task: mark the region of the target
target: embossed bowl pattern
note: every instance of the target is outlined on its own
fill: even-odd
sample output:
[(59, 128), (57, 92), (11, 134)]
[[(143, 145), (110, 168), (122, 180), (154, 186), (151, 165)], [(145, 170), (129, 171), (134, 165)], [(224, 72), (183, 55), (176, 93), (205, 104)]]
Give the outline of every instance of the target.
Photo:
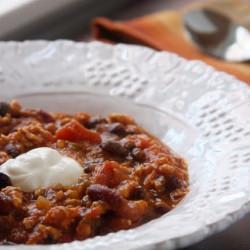
[(211, 67), (199, 61), (188, 61), (174, 54), (155, 51), (144, 47), (123, 45), (113, 46), (95, 42), (91, 43), (76, 43), (62, 40), (53, 42), (41, 41), (20, 43), (16, 42), (0, 42), (0, 99), (7, 100), (15, 98), (27, 105), (72, 112), (84, 109), (90, 112), (105, 113), (109, 111), (121, 111), (136, 116), (140, 124), (149, 129), (188, 160), (190, 179), (190, 192), (178, 206), (168, 214), (134, 229), (96, 237), (82, 242), (76, 241), (67, 244), (43, 246), (1, 246), (0, 250), (7, 249), (35, 249), (61, 250), (126, 249), (175, 249), (198, 241), (211, 234), (223, 229), (250, 210), (250, 172), (250, 90), (246, 84), (227, 74), (216, 71)]

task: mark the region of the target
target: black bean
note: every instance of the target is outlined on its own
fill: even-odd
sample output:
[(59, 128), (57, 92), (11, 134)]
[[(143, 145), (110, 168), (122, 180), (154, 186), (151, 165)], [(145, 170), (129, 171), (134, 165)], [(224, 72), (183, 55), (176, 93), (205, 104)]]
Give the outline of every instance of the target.
[(105, 202), (111, 206), (114, 210), (118, 209), (124, 205), (125, 203), (126, 205), (126, 200), (113, 190), (103, 185), (97, 184), (93, 184), (89, 186), (87, 190), (87, 194), (93, 202), (94, 201), (100, 200)]
[(19, 151), (13, 143), (9, 142), (5, 147), (5, 151), (12, 157), (14, 158), (20, 154), (20, 153)]
[(39, 116), (43, 122), (47, 123), (54, 122), (54, 118), (48, 113), (42, 110), (39, 110), (38, 113)]
[(161, 215), (162, 214), (163, 214), (170, 211), (171, 209), (171, 207), (162, 201), (156, 203), (154, 208), (156, 213)]
[(85, 164), (83, 165), (84, 171), (84, 173), (91, 173), (93, 171), (94, 167), (92, 164)]
[(134, 148), (132, 151), (132, 155), (133, 159), (139, 162), (141, 162), (145, 161), (146, 157), (146, 156), (143, 150), (142, 150), (138, 148)]
[(179, 180), (176, 176), (172, 176), (167, 178), (166, 179), (166, 189), (170, 192), (182, 187), (182, 184), (181, 180)]
[(48, 238), (44, 239), (45, 244), (52, 244), (56, 242), (52, 235), (47, 235), (47, 237)]
[(126, 149), (131, 150), (136, 147), (135, 143), (132, 141), (126, 141), (123, 145)]
[(117, 123), (110, 124), (109, 128), (109, 132), (111, 132), (112, 133), (120, 136), (123, 137), (127, 135), (127, 132), (125, 126), (122, 124), (117, 122)]
[(27, 217), (27, 212), (28, 212), (27, 208), (22, 207), (24, 208), (14, 209), (12, 210), (13, 214), (14, 217), (19, 220), (23, 219), (26, 215)]
[(3, 187), (4, 188), (8, 186), (11, 186), (12, 184), (10, 179), (8, 175), (5, 174), (0, 172), (0, 191)]
[(105, 123), (107, 123), (107, 120), (105, 118), (98, 116), (94, 116), (93, 118), (92, 116), (85, 126), (87, 128), (92, 129), (90, 128), (95, 128), (98, 124)]
[(9, 104), (5, 102), (0, 102), (0, 116), (4, 116), (8, 113), (9, 113), (11, 109)]
[(132, 200), (140, 200), (144, 198), (145, 194), (144, 195), (144, 191), (142, 187), (143, 186), (138, 186), (131, 195), (130, 198)]
[(114, 141), (106, 141), (101, 144), (102, 149), (108, 152), (116, 155), (121, 156), (123, 157), (128, 155), (128, 150), (124, 147), (118, 142)]
[(11, 211), (13, 207), (13, 205), (10, 198), (4, 194), (5, 193), (0, 192), (0, 215), (8, 215)]

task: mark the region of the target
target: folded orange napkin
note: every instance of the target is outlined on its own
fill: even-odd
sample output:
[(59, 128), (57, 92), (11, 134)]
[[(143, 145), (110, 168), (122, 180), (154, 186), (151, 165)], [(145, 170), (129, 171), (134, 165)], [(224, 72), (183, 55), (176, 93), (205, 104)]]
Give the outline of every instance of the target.
[[(231, 63), (207, 55), (203, 53), (189, 40), (185, 34), (182, 19), (184, 12), (192, 8), (197, 8), (202, 6), (198, 3), (179, 11), (165, 11), (147, 16), (124, 22), (112, 21), (106, 18), (98, 18), (93, 21), (92, 32), (94, 38), (105, 42), (118, 43), (118, 42), (134, 44), (139, 44), (149, 46), (158, 50), (164, 50), (176, 53), (188, 59), (199, 59), (211, 65), (221, 71), (225, 71), (250, 84), (250, 63)], [(206, 7), (212, 8), (230, 15), (238, 21), (244, 24), (248, 24), (242, 20), (243, 12), (248, 13), (247, 17), (249, 18), (250, 14), (250, 5), (244, 4), (240, 4), (238, 0), (221, 0), (220, 2), (216, 1), (216, 6), (213, 2), (209, 2)]]

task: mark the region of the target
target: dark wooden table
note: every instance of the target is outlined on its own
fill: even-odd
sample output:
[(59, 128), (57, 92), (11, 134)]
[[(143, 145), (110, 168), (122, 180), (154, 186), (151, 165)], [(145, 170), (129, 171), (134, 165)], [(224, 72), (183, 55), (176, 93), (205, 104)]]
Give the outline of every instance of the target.
[[(184, 250), (250, 250), (250, 235), (249, 237), (250, 229), (250, 214), (249, 214), (222, 232), (216, 234), (198, 243), (188, 247)], [(116, 19), (123, 20), (141, 16), (150, 13), (162, 10), (162, 9), (175, 8), (173, 9), (179, 8), (194, 1), (190, 0), (135, 0), (130, 3), (124, 8), (114, 14), (107, 15), (108, 17)], [(87, 31), (86, 33), (86, 38), (89, 38)], [(205, 0), (200, 0), (200, 2), (203, 1)]]

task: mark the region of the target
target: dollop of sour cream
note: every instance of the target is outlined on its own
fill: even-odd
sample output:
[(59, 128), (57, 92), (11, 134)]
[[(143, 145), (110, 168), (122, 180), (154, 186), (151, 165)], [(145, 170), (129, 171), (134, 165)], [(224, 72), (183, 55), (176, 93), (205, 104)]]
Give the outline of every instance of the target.
[(29, 151), (21, 155), (14, 159), (10, 159), (1, 165), (0, 172), (1, 172), (9, 176), (14, 186), (19, 187), (25, 192), (29, 192), (33, 191), (38, 188), (44, 188), (49, 187), (56, 184), (71, 185), (76, 184), (79, 178), (83, 171), (79, 163), (73, 159), (69, 157), (61, 155), (58, 151), (47, 147), (41, 147)]

